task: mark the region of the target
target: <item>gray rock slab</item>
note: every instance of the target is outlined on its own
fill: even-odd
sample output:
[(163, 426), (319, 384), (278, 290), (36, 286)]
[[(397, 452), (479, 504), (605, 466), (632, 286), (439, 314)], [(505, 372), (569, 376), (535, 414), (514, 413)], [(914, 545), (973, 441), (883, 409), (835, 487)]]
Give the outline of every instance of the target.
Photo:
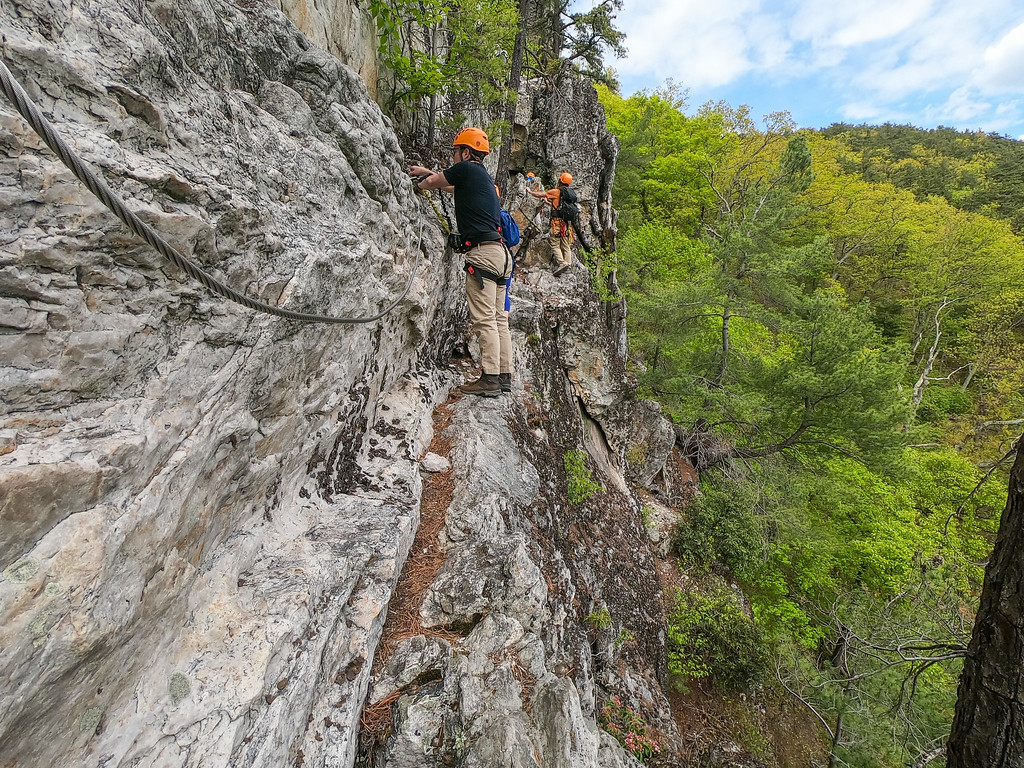
[(445, 472), (451, 470), (451, 462), (447, 459), (439, 455), (429, 451), (420, 461), (420, 465), (423, 470), (428, 472), (435, 473)]

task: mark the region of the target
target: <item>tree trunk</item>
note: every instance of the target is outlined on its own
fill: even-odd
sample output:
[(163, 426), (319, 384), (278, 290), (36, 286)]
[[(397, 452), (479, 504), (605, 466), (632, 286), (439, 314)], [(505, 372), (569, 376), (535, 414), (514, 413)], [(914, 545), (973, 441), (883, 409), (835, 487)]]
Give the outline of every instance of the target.
[(965, 392), (967, 390), (975, 374), (976, 370), (974, 363), (968, 363), (968, 374), (962, 384), (962, 388)]
[(1023, 438), (1017, 442), (1017, 455), (1010, 477), (1008, 502), (1002, 518), (993, 553), (986, 571), (980, 606), (960, 681), (953, 725), (947, 752), (948, 768), (1024, 768), (1024, 557), (1024, 442)]
[(924, 368), (913, 390), (913, 395), (912, 399), (915, 406), (919, 406), (923, 397), (923, 392), (928, 382), (930, 374), (938, 356), (938, 347), (941, 336), (941, 331), (940, 318), (941, 314), (947, 307), (952, 305), (954, 300), (949, 300), (944, 298), (942, 303), (935, 313), (934, 318), (935, 331), (934, 340), (927, 357)]
[(837, 750), (841, 742), (843, 723), (843, 715), (840, 711), (836, 718), (836, 723), (833, 732), (833, 738), (830, 751), (829, 760), (829, 768), (838, 768), (840, 762), (837, 754)]
[[(431, 150), (435, 148), (435, 143), (437, 103), (437, 93), (435, 92), (430, 95), (428, 122), (426, 144)], [(433, 24), (427, 31), (427, 41), (428, 54), (432, 60), (436, 57), (436, 40), (437, 28)]]
[(514, 123), (522, 72), (522, 66), (532, 18), (534, 0), (520, 0), (519, 6), (520, 16), (519, 28), (516, 36), (507, 85), (512, 97), (512, 102), (506, 109), (505, 117), (508, 124), (506, 136), (499, 149), (498, 162), (495, 179), (501, 191), (501, 196), (503, 203), (508, 192), (508, 169), (514, 132)]
[(717, 386), (722, 386), (728, 368), (730, 349), (730, 337), (729, 333), (730, 311), (728, 303), (724, 308), (722, 318), (721, 345), (722, 357), (719, 370), (713, 383)]

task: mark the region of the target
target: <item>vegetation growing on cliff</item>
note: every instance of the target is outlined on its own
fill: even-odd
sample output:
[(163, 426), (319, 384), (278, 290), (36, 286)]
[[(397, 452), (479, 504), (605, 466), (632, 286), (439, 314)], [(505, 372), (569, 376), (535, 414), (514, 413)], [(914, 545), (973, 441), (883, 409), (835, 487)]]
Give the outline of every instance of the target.
[(450, 2), (435, 0), (370, 0), (368, 7), (376, 25), (378, 36), (378, 52), (382, 66), (381, 86), (387, 111), (394, 116), (409, 111), (414, 116), (424, 99), (430, 100), (442, 93), (457, 101), (459, 94), (472, 93), (472, 100), (483, 106), (505, 98), (504, 86), (507, 61), (499, 53), (511, 50), (519, 17), (516, 0), (457, 0)]
[[(746, 110), (710, 104), (689, 115), (678, 90), (628, 97), (602, 90), (609, 126), (622, 142), (614, 194), (621, 225), (617, 277), (629, 304), (630, 348), (642, 386), (685, 428), (688, 457), (701, 472), (703, 493), (681, 524), (676, 551), (691, 573), (718, 572), (739, 580), (774, 659), (770, 676), (817, 715), (830, 735), (833, 759), (864, 768), (904, 765), (934, 750), (948, 735), (958, 675), (1007, 485), (1000, 469), (1024, 409), (1024, 245), (1018, 233), (1021, 191), (1006, 178), (1023, 156), (1017, 143), (945, 131), (837, 126), (826, 132), (797, 131), (784, 113), (755, 125)], [(705, 654), (708, 632), (691, 642), (699, 605), (682, 604), (670, 618), (676, 671), (728, 680), (737, 652)]]
[[(614, 83), (614, 76), (604, 63), (607, 56), (624, 54), (624, 34), (614, 26), (622, 0), (602, 0), (589, 9), (581, 9), (564, 0), (369, 0), (368, 10), (377, 32), (380, 73), (378, 79), (381, 105), (415, 143), (433, 147), (441, 134), (450, 134), (464, 125), (467, 114), (485, 114), (494, 147), (501, 144), (501, 134), (510, 128), (516, 93), (523, 77), (551, 77), (569, 68), (596, 82)], [(508, 158), (496, 176), (501, 183)]]

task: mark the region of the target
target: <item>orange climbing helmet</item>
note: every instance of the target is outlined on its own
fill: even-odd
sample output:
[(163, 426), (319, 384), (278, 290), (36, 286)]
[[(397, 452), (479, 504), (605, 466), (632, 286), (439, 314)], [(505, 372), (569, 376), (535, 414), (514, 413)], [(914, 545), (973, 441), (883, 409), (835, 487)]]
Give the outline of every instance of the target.
[(559, 180), (560, 182), (566, 185), (571, 185), (573, 179), (572, 175), (568, 172), (564, 172), (560, 175)]
[(484, 154), (489, 154), (489, 142), (487, 134), (481, 129), (474, 127), (469, 127), (460, 131), (456, 136), (453, 142), (453, 147), (464, 146)]

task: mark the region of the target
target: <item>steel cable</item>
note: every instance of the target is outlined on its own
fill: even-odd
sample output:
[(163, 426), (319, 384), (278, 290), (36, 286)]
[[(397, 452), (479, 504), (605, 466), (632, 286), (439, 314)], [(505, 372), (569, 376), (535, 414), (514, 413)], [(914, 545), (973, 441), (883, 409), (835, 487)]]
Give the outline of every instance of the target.
[(134, 213), (81, 161), (44, 117), (14, 77), (4, 62), (0, 59), (0, 87), (22, 116), (49, 147), (85, 186), (133, 232), (187, 274), (213, 292), (255, 311), (298, 321), (333, 324), (356, 324), (373, 322), (394, 309), (408, 294), (418, 269), (422, 251), (423, 224), (421, 224), (417, 249), (417, 258), (406, 286), (399, 297), (385, 309), (371, 316), (363, 317), (340, 317), (300, 312), (279, 308), (251, 298), (222, 283), (180, 253)]

